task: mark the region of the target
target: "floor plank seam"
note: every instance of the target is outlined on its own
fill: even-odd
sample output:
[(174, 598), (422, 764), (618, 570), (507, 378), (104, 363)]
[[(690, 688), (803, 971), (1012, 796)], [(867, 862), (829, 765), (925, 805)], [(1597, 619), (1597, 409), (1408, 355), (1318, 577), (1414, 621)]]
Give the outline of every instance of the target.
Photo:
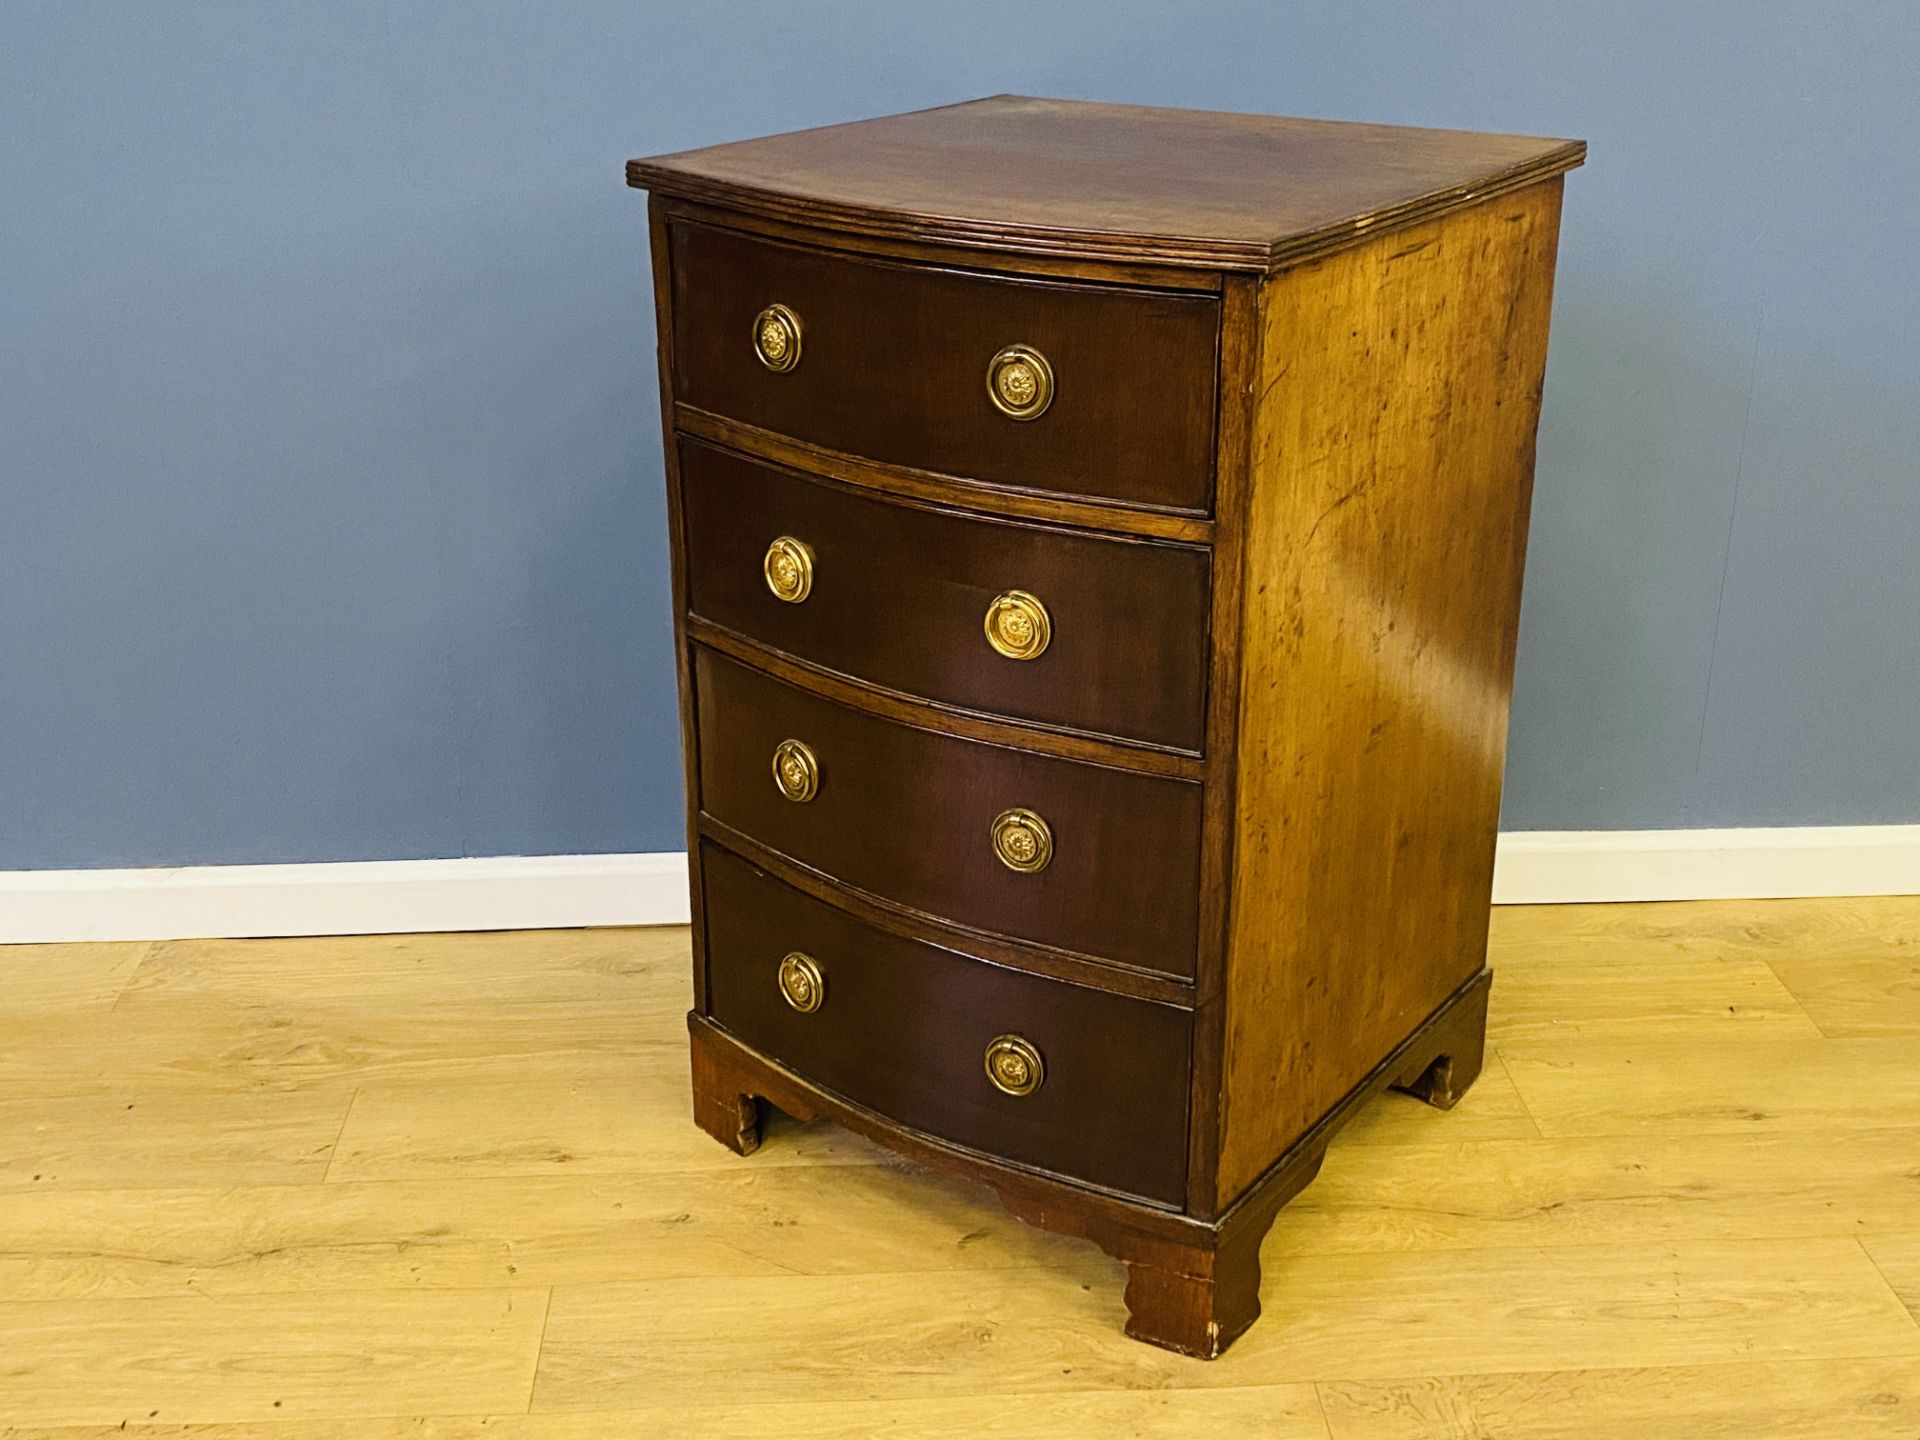
[[(552, 1284), (553, 1290), (577, 1294), (637, 1286), (720, 1283), (745, 1280), (758, 1282), (791, 1280), (814, 1282), (886, 1280), (906, 1281), (1018, 1275), (1069, 1277), (1081, 1274), (1086, 1263), (1112, 1267), (1117, 1276), (1123, 1271), (1123, 1262), (1095, 1251), (1081, 1256), (1081, 1266), (1063, 1259), (1060, 1263), (1032, 1263), (980, 1268), (935, 1270), (919, 1269), (870, 1269), (839, 1271), (790, 1271), (758, 1276), (718, 1276), (706, 1275), (662, 1276), (634, 1279), (562, 1281)], [(1076, 1245), (1090, 1246), (1090, 1242), (1073, 1241), (1064, 1236)], [(505, 1289), (511, 1286), (471, 1287)]]
[(1900, 1292), (1872, 1252), (1862, 1236), (1855, 1234), (1854, 1239), (1868, 1263), (1886, 1286), (1895, 1303), (1904, 1311), (1916, 1330), (1920, 1330), (1920, 1313)]
[(135, 963), (128, 969), (126, 977), (116, 990), (112, 1001), (102, 1013), (109, 1015), (116, 1013), (121, 1002), (133, 987), (134, 982), (144, 968), (150, 963), (165, 942), (151, 941), (146, 943)]
[[(960, 1269), (865, 1269), (822, 1271), (801, 1271), (733, 1247), (728, 1247), (771, 1268), (765, 1275), (687, 1273), (601, 1280), (550, 1281), (513, 1279), (465, 1284), (368, 1284), (328, 1290), (333, 1295), (407, 1295), (527, 1293), (562, 1290), (577, 1295), (635, 1286), (717, 1284), (744, 1279), (813, 1281), (902, 1280), (1025, 1275), (1071, 1279), (1082, 1271), (1070, 1263), (973, 1266)], [(300, 1286), (206, 1290), (187, 1284), (177, 1289), (109, 1293), (59, 1294), (0, 1297), (0, 1311), (46, 1305), (91, 1304), (107, 1306), (196, 1298), (218, 1301), (281, 1298), (312, 1292)], [(1595, 1242), (1562, 1245), (1534, 1242), (1482, 1246), (1330, 1252), (1342, 1258), (1384, 1259), (1389, 1257), (1462, 1256), (1523, 1252), (1591, 1250), (1599, 1253), (1619, 1250), (1618, 1242)], [(1720, 1245), (1757, 1246), (1859, 1240), (1857, 1235), (1824, 1232), (1783, 1236), (1660, 1238), (1656, 1243), (1665, 1246)], [(1284, 1292), (1284, 1266), (1299, 1257), (1285, 1251), (1262, 1258), (1280, 1277), (1274, 1284)]]
[[(453, 1295), (532, 1295), (558, 1288), (591, 1290), (601, 1285), (664, 1283), (652, 1280), (599, 1282), (562, 1287), (532, 1282), (502, 1281), (488, 1284), (448, 1285), (365, 1284), (340, 1287), (207, 1292), (195, 1286), (172, 1291), (128, 1294), (92, 1294), (20, 1298), (14, 1295), (0, 1297), (0, 1312), (24, 1311), (47, 1306), (91, 1306), (114, 1307), (186, 1301), (218, 1304), (232, 1301), (292, 1299), (299, 1296), (354, 1297), (366, 1298)], [(681, 1279), (704, 1281), (719, 1278), (742, 1278), (689, 1276)], [(2, 1429), (0, 1440), (11, 1440)]]
[(1519, 1102), (1521, 1113), (1532, 1132), (1531, 1139), (1543, 1141), (1549, 1139), (1512, 1072), (1503, 1049), (1498, 1044), (1490, 1044), (1488, 1048), (1499, 1063), (1503, 1074)]
[(1771, 956), (1761, 956), (1762, 962), (1794, 1004), (1821, 1038), (1830, 1039), (1843, 1038), (1822, 1025), (1800, 996), (1779, 970)]
[[(1230, 1385), (1145, 1383), (1138, 1385), (1093, 1381), (1086, 1384), (1013, 1389), (989, 1388), (930, 1391), (921, 1396), (885, 1395), (850, 1397), (856, 1405), (905, 1406), (923, 1398), (958, 1405), (995, 1401), (1013, 1412), (1024, 1402), (1088, 1398), (1180, 1396), (1196, 1399), (1290, 1391), (1312, 1391), (1322, 1425), (1333, 1438), (1313, 1380), (1288, 1379)], [(691, 1411), (730, 1411), (748, 1402), (757, 1414), (787, 1410), (801, 1412), (818, 1409), (825, 1401), (816, 1397), (765, 1398), (744, 1402), (739, 1395), (718, 1390), (696, 1395), (676, 1395), (673, 1405)], [(607, 1416), (624, 1417), (647, 1407), (626, 1405), (608, 1408), (545, 1408), (529, 1411), (530, 1415), (584, 1422)], [(10, 1433), (0, 1430), (0, 1440), (12, 1440)], [(1111, 1440), (1103, 1431), (1101, 1440)], [(755, 1431), (756, 1436), (773, 1432)]]
[[(358, 1178), (327, 1182), (329, 1190), (342, 1193), (357, 1188), (415, 1186), (430, 1189), (454, 1183), (469, 1187), (547, 1181), (569, 1181), (582, 1184), (642, 1181), (665, 1182), (677, 1178), (694, 1181), (716, 1176), (754, 1177), (766, 1171), (807, 1172), (828, 1169), (894, 1169), (883, 1160), (823, 1159), (815, 1163), (755, 1167), (719, 1162), (713, 1166), (666, 1170), (639, 1169), (578, 1171), (557, 1174), (522, 1171), (490, 1173), (451, 1173), (432, 1177)], [(226, 1195), (234, 1192), (309, 1191), (323, 1181), (261, 1180), (224, 1184), (164, 1184), (155, 1186), (104, 1184), (73, 1185), (24, 1183), (0, 1186), (0, 1202), (31, 1194), (56, 1194), (66, 1197), (121, 1195), (160, 1198), (172, 1195)], [(909, 1176), (926, 1174), (908, 1169), (896, 1172)], [(34, 1102), (44, 1097), (25, 1097)]]
[[(1623, 1376), (1708, 1370), (1737, 1370), (1758, 1367), (1824, 1366), (1881, 1361), (1920, 1361), (1920, 1349), (1905, 1345), (1802, 1355), (1764, 1354), (1711, 1358), (1678, 1358), (1669, 1362), (1635, 1366), (1586, 1366), (1546, 1363), (1507, 1366), (1467, 1371), (1409, 1370), (1386, 1376), (1366, 1372), (1342, 1376), (1290, 1376), (1261, 1388), (1276, 1388), (1291, 1384), (1311, 1384), (1317, 1391), (1324, 1386), (1349, 1386), (1378, 1389), (1479, 1380), (1507, 1380), (1548, 1375)], [(1168, 1390), (1212, 1391), (1216, 1386), (1161, 1386)], [(1500, 1432), (1496, 1440), (1506, 1440), (1508, 1432)], [(1666, 1434), (1659, 1432), (1659, 1440), (1667, 1440)]]
[(550, 1285), (547, 1289), (545, 1306), (540, 1329), (535, 1348), (534, 1361), (529, 1380), (526, 1405), (522, 1413), (531, 1415), (538, 1386), (539, 1373), (545, 1357), (545, 1342), (550, 1321), (555, 1287)]
[(1511, 1374), (1568, 1373), (1592, 1376), (1633, 1376), (1651, 1372), (1740, 1371), (1760, 1366), (1783, 1368), (1814, 1368), (1876, 1360), (1915, 1360), (1915, 1352), (1903, 1350), (1890, 1352), (1879, 1351), (1847, 1354), (1744, 1356), (1704, 1359), (1680, 1359), (1660, 1364), (1577, 1365), (1546, 1372), (1530, 1370), (1469, 1370), (1426, 1373), (1410, 1373), (1386, 1378), (1363, 1377), (1324, 1383), (1390, 1386), (1424, 1380), (1434, 1381), (1465, 1380)]
[(1322, 1429), (1328, 1440), (1335, 1440), (1331, 1415), (1326, 1402), (1323, 1383), (1318, 1381), (1309, 1382), (1313, 1396), (1314, 1404)]
[(342, 1142), (355, 1105), (361, 1093), (361, 1089), (357, 1087), (351, 1093), (335, 1139), (329, 1151), (327, 1162), (318, 1183), (323, 1184), (329, 1183), (333, 1167), (339, 1155)]

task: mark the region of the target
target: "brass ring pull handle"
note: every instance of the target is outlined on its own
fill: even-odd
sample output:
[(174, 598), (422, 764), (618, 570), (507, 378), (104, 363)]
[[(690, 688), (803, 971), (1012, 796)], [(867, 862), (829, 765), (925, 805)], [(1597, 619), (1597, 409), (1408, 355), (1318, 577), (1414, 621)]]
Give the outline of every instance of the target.
[(754, 320), (753, 342), (756, 355), (767, 368), (776, 373), (787, 373), (797, 367), (801, 357), (802, 333), (799, 317), (787, 305), (774, 303), (761, 310)]
[(820, 783), (820, 768), (816, 755), (808, 745), (796, 739), (785, 739), (777, 746), (773, 754), (772, 771), (779, 791), (786, 799), (798, 803), (810, 801), (818, 791)]
[(779, 989), (787, 1004), (798, 1013), (811, 1013), (818, 1010), (824, 1002), (826, 986), (825, 978), (818, 963), (804, 952), (795, 951), (787, 954), (780, 962), (777, 974)]
[(1044, 870), (1052, 858), (1054, 843), (1050, 828), (1045, 820), (1035, 812), (1024, 808), (1014, 808), (1002, 813), (993, 820), (990, 833), (994, 855), (1009, 869), (1022, 874), (1033, 874)]
[(1010, 590), (999, 595), (990, 603), (985, 616), (985, 634), (994, 650), (1004, 657), (1016, 660), (1032, 660), (1041, 655), (1050, 643), (1051, 633), (1050, 618), (1044, 604), (1035, 596), (1023, 590)]
[(1037, 1091), (1044, 1082), (1045, 1068), (1041, 1054), (1030, 1042), (1018, 1035), (1008, 1034), (997, 1037), (987, 1047), (984, 1056), (985, 1069), (990, 1082), (998, 1089), (1009, 1096), (1024, 1097)]
[(814, 571), (813, 553), (805, 543), (788, 536), (779, 536), (768, 546), (763, 562), (763, 573), (769, 589), (780, 601), (797, 604), (806, 600), (811, 590)]
[(1050, 364), (1038, 350), (1026, 344), (1013, 344), (997, 352), (990, 361), (987, 372), (987, 386), (989, 397), (997, 409), (1012, 419), (1024, 421), (1036, 419), (1046, 411), (1054, 395), (1054, 376)]

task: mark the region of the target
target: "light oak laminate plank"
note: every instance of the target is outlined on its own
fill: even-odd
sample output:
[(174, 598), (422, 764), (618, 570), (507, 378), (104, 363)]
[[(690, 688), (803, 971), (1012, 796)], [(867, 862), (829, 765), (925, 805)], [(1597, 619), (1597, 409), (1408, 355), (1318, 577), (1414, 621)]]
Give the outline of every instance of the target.
[(1556, 957), (1585, 960), (1598, 957), (1635, 958), (1676, 958), (1718, 954), (1727, 941), (1746, 943), (1767, 906), (1793, 906), (1803, 902), (1703, 901), (1573, 905), (1510, 905), (1493, 907), (1490, 913), (1489, 963)]
[(11, 1022), (19, 1017), (66, 1012), (98, 1012), (112, 1005), (151, 947), (149, 942), (0, 945), (0, 1020)]
[(1767, 962), (1822, 1029), (1829, 1036), (1900, 1035), (1920, 1037), (1920, 895), (1828, 902), (1817, 914), (1820, 923), (1801, 926), (1767, 949)]
[(1560, 955), (1569, 958), (1611, 955), (1623, 958), (1752, 955), (1811, 952), (1837, 936), (1854, 936), (1871, 943), (1877, 935), (1895, 939), (1920, 917), (1920, 896), (1820, 897), (1759, 900), (1718, 900), (1575, 905), (1497, 906), (1491, 911), (1490, 946), (1494, 960)]
[(1435, 1337), (1469, 1337), (1473, 1365), (1490, 1371), (1567, 1369), (1604, 1354), (1611, 1363), (1645, 1366), (1875, 1354), (1920, 1355), (1920, 1331), (1852, 1240), (1812, 1240), (1298, 1257), (1269, 1271), (1263, 1291), (1266, 1314), (1224, 1358), (1208, 1364), (1144, 1348), (1120, 1336), (1115, 1267), (1091, 1259), (1078, 1269), (905, 1276), (811, 1277), (556, 1288), (534, 1398), (534, 1411), (694, 1400), (715, 1374), (752, 1374), (756, 1392), (770, 1401), (1045, 1390), (1066, 1375), (1094, 1387), (1233, 1386), (1339, 1378), (1402, 1378), (1458, 1371), (1461, 1348)]
[(1769, 962), (1823, 1032), (1833, 1037), (1904, 1036), (1920, 1043), (1920, 949), (1902, 949), (1857, 955), (1837, 954), (1778, 957)]
[(521, 1077), (369, 1084), (360, 1090), (327, 1176), (331, 1181), (468, 1178), (569, 1173), (632, 1173), (881, 1161), (882, 1151), (827, 1123), (800, 1125), (782, 1120), (771, 1127), (760, 1153), (742, 1159), (692, 1126), (685, 1051), (650, 1046), (613, 1060), (583, 1060), (558, 1073), (544, 1069)]
[(1317, 1180), (1282, 1211), (1262, 1253), (1270, 1267), (1295, 1254), (1600, 1244), (1636, 1247), (1681, 1240), (1843, 1235), (1899, 1229), (1920, 1219), (1920, 1130), (1835, 1130), (1823, 1132), (1672, 1136), (1660, 1134), (1545, 1141), (1476, 1141), (1333, 1148)]
[(436, 1005), (483, 997), (503, 1013), (509, 1006), (627, 998), (640, 994), (662, 999), (689, 993), (687, 928), (659, 927), (437, 934), (174, 941), (157, 944), (127, 986), (124, 999), (130, 1005), (150, 998), (191, 996), (247, 1004), (332, 1006), (377, 1001), (387, 1006)]
[(727, 1172), (621, 1176), (578, 1175), (150, 1191), (0, 1192), (0, 1294), (16, 1299), (198, 1294), (223, 1296), (421, 1288), (481, 1288), (668, 1278), (1025, 1268), (1076, 1255), (1082, 1243), (1042, 1233), (1009, 1217), (984, 1190), (891, 1165), (745, 1167)]
[(275, 1297), (0, 1302), (0, 1416), (14, 1426), (306, 1419), (419, 1413), (476, 1414), (525, 1409), (548, 1298), (544, 1290), (310, 1295)]
[[(1907, 1233), (1871, 1235), (1861, 1241), (1868, 1254), (1893, 1290), (1920, 1324), (1920, 1229)], [(1920, 1189), (1920, 1168), (1908, 1176)]]
[[(1646, 967), (1640, 981), (1659, 990), (1684, 986), (1689, 975), (1704, 977), (1717, 965), (1729, 973), (1761, 963), (1767, 966), (1823, 1033), (1833, 1036), (1920, 1033), (1920, 895), (1549, 907), (1499, 907), (1493, 914), (1490, 960), (1498, 972), (1534, 960), (1562, 972), (1607, 964)], [(1575, 1005), (1556, 1019), (1571, 1025), (1589, 1019)]]
[(1732, 903), (1501, 907), (1493, 910), (1487, 959), (1496, 972), (1488, 1028), (1495, 1043), (1605, 1037), (1659, 1039), (1817, 1036), (1821, 1031), (1767, 963), (1797, 920), (1814, 923), (1819, 917), (1792, 909), (1773, 922), (1758, 920), (1753, 902)]
[(1451, 1376), (1382, 1383), (1333, 1382), (1319, 1387), (1334, 1440), (1666, 1440), (1911, 1440), (1920, 1434), (1920, 1358), (1891, 1357), (1859, 1360), (1776, 1362), (1653, 1369), (1598, 1369), (1533, 1373)]
[(1710, 1044), (1674, 1040), (1626, 1041), (1569, 1040), (1551, 1044), (1504, 1042), (1497, 1050), (1531, 1115), (1548, 1138), (1627, 1134), (1802, 1133), (1844, 1129), (1920, 1129), (1920, 1049), (1910, 1037), (1832, 1039), (1728, 1039)]
[(1539, 1134), (1520, 1095), (1493, 1052), (1489, 1053), (1481, 1076), (1452, 1111), (1440, 1112), (1407, 1094), (1389, 1091), (1372, 1098), (1335, 1138), (1335, 1148), (1432, 1143), (1437, 1140), (1523, 1140), (1537, 1138)]
[(290, 1094), (130, 1094), (0, 1102), (0, 1192), (13, 1188), (170, 1186), (318, 1181), (323, 1177), (353, 1093), (339, 1088)]
[[(1080, 1436), (1109, 1440), (1193, 1440), (1196, 1436), (1256, 1437), (1260, 1440), (1328, 1440), (1313, 1386), (1295, 1385), (1231, 1389), (948, 1396), (877, 1401), (846, 1400), (777, 1404), (707, 1400), (698, 1405), (597, 1412), (315, 1423), (298, 1427), (297, 1440), (648, 1440), (937, 1440), (1052, 1440)], [(296, 1440), (284, 1424), (245, 1424), (202, 1427), (128, 1426), (40, 1431), (38, 1440)]]
[(39, 1015), (9, 1023), (0, 1055), (0, 1100), (139, 1092), (143, 1094), (284, 1091), (417, 1080), (506, 1081), (538, 1075), (562, 1076), (584, 1064), (619, 1060), (645, 1046), (662, 1047), (684, 1071), (686, 1036), (684, 1009), (668, 1012), (627, 997), (503, 1006), (478, 995), (465, 1001), (392, 1007), (369, 1001), (351, 1009), (303, 1004), (238, 1004), (203, 998), (140, 1002), (103, 1012)]
[(1545, 958), (1497, 959), (1487, 1032), (1495, 1045), (1609, 1037), (1628, 1039), (1817, 1038), (1822, 1032), (1766, 963), (1759, 958), (1711, 955), (1579, 956), (1558, 953)]

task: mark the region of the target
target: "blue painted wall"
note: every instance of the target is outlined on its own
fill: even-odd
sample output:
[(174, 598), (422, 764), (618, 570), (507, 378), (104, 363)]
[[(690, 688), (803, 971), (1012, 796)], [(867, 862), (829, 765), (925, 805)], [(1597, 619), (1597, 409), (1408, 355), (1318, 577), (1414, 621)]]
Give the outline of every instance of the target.
[(1919, 230), (1920, 20), (1906, 3), (1378, 3), (1213, 4), (1088, 0), (1022, 8), (855, 3), (752, 4), (8, 3), (0, 9), (0, 869), (674, 848), (679, 798), (643, 203), (620, 184), (624, 157), (1006, 90), (1584, 136), (1593, 158), (1570, 182), (1509, 774), (1508, 828), (1920, 821), (1920, 302), (1910, 239)]

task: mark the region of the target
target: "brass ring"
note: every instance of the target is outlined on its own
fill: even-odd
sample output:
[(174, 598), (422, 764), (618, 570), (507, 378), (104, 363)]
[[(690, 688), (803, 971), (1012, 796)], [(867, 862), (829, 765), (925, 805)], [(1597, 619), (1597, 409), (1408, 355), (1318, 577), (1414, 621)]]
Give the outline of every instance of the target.
[(781, 994), (790, 1007), (801, 1013), (811, 1013), (819, 1009), (824, 1002), (826, 983), (820, 967), (812, 957), (803, 952), (795, 951), (787, 954), (779, 964), (777, 976)]
[(1050, 617), (1045, 607), (1037, 597), (1023, 590), (1009, 590), (995, 597), (986, 611), (984, 626), (986, 636), (995, 651), (1005, 657), (1016, 660), (1032, 660), (1042, 654), (1050, 643), (1051, 629)]
[(1045, 1079), (1045, 1067), (1040, 1051), (1024, 1038), (1013, 1034), (998, 1036), (987, 1047), (984, 1056), (985, 1069), (990, 1082), (1005, 1094), (1017, 1097), (1029, 1096), (1040, 1088)]
[(820, 768), (816, 756), (808, 745), (796, 739), (785, 739), (777, 746), (773, 754), (772, 771), (779, 791), (788, 800), (800, 803), (810, 801), (818, 791), (820, 783)]
[(1046, 411), (1054, 395), (1054, 377), (1050, 364), (1038, 350), (1026, 344), (1014, 344), (999, 350), (990, 361), (986, 377), (988, 394), (995, 407), (1010, 418), (1023, 421), (1036, 419)]
[(810, 593), (814, 570), (813, 552), (805, 543), (788, 536), (780, 536), (769, 544), (763, 562), (763, 574), (770, 590), (781, 601), (798, 604), (805, 601)]
[(990, 833), (994, 855), (1009, 869), (1022, 874), (1033, 874), (1044, 870), (1052, 858), (1054, 843), (1050, 828), (1045, 820), (1033, 810), (1014, 808), (1002, 813), (993, 820)]
[(802, 334), (799, 316), (785, 304), (774, 303), (761, 310), (754, 319), (753, 342), (756, 355), (768, 369), (777, 373), (786, 373), (797, 367), (801, 356)]

